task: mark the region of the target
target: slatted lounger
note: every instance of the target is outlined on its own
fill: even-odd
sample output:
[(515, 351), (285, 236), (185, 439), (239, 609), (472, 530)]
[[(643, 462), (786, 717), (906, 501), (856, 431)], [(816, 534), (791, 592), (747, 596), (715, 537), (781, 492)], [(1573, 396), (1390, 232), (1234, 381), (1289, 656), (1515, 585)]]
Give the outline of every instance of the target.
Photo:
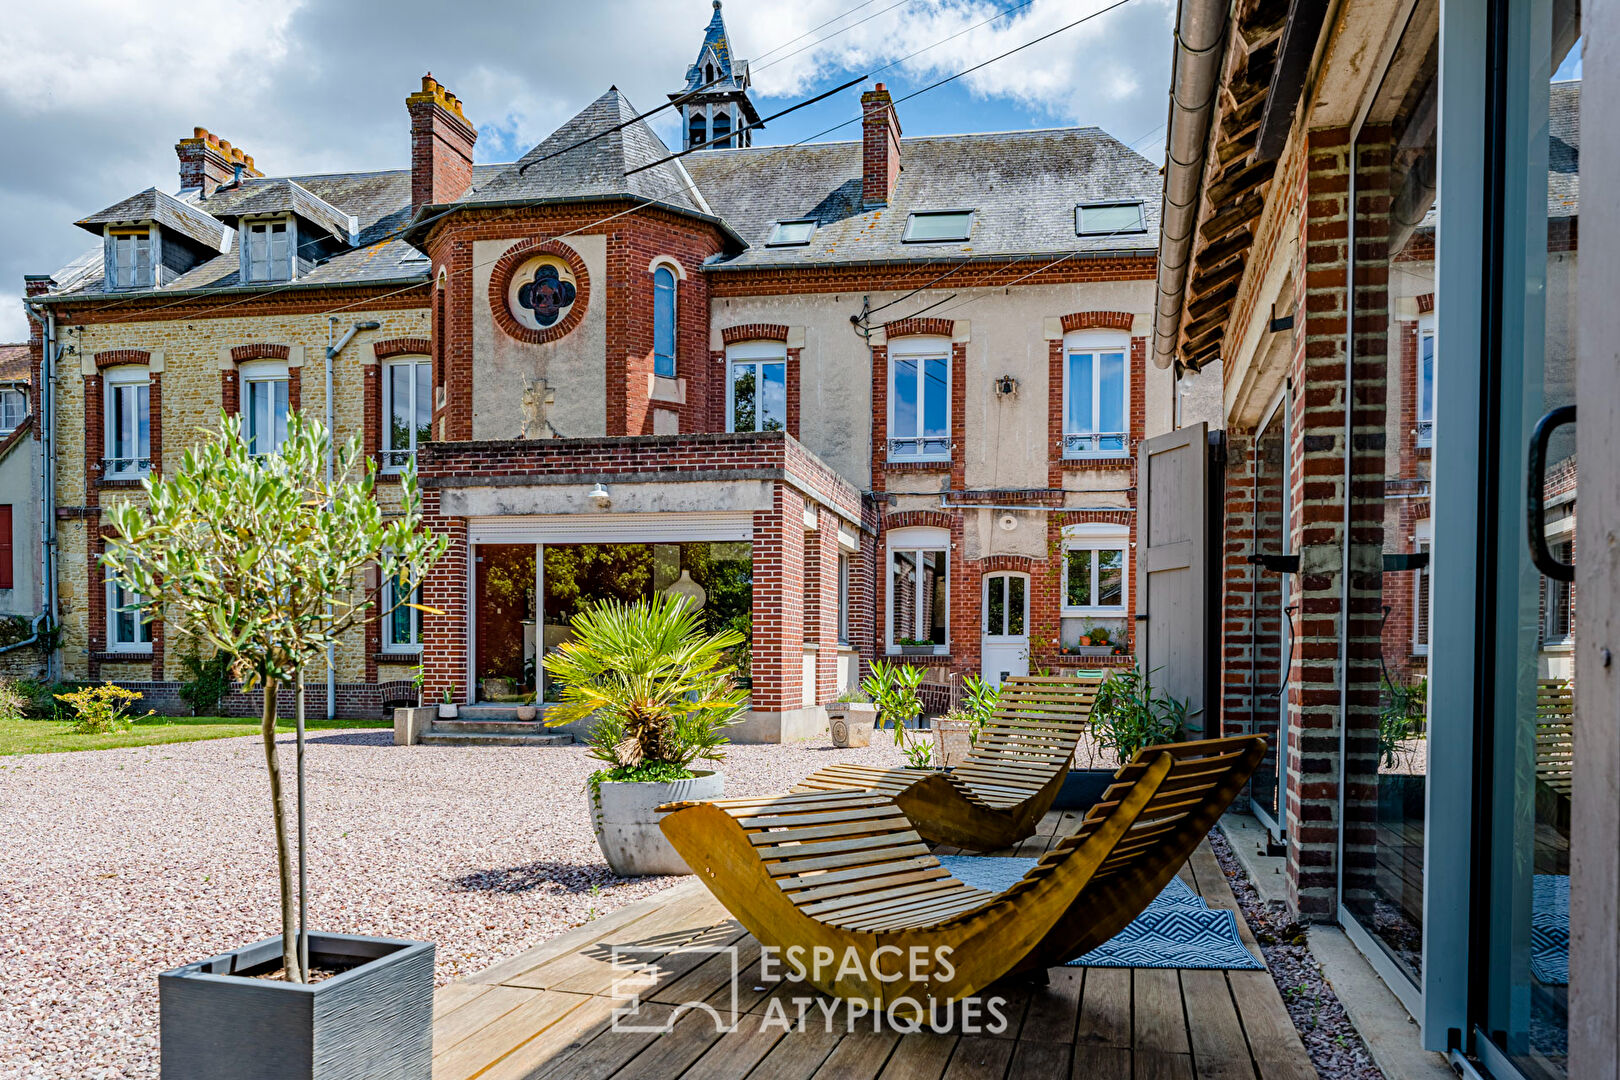
[[(1264, 736), (1245, 736), (1146, 749), (1119, 771), (1120, 780), (1086, 818), (1079, 833), (1058, 843), (1018, 882), (1001, 894), (973, 888), (948, 874), (893, 800), (881, 794), (846, 790), (668, 805), (660, 827), (700, 879), (762, 945), (775, 947), (788, 970), (796, 953), (808, 982), (828, 994), (885, 1008), (902, 999), (941, 1005), (973, 995), (1005, 975), (1062, 964), (1106, 941), (1137, 916), (1168, 882), (1241, 788), (1265, 754)], [(816, 949), (834, 959), (818, 966)]]
[(1009, 847), (1031, 835), (1061, 789), (1079, 739), (1086, 730), (1101, 678), (1017, 678), (1004, 682), (1001, 700), (966, 760), (948, 773), (842, 764), (823, 768), (792, 789), (794, 793), (828, 792), (852, 789), (879, 793), (894, 799), (925, 840), (984, 852)]
[(1540, 680), (1538, 684), (1536, 730), (1536, 771), (1538, 779), (1566, 798), (1572, 794), (1573, 742), (1573, 688), (1571, 683), (1559, 680)]

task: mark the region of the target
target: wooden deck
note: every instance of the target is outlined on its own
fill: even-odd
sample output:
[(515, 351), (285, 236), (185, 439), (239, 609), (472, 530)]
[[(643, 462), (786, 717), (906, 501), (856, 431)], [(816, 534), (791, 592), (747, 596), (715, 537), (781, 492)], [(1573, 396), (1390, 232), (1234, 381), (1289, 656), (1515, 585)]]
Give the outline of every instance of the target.
[[(694, 880), (607, 915), (436, 993), (434, 1080), (677, 1080), (992, 1080), (1026, 1078), (1045, 1080), (1304, 1080), (1317, 1077), (1268, 972), (1054, 967), (1048, 987), (999, 986), (985, 996), (1004, 996), (1007, 1026), (999, 1035), (875, 1032), (870, 1015), (848, 1024), (841, 1013), (830, 1032), (819, 1008), (811, 1006), (801, 1030), (765, 1022), (773, 999), (796, 1025), (796, 998), (821, 998), (805, 985), (761, 980), (758, 946)], [(736, 1029), (720, 1035), (711, 1016), (700, 1010), (684, 1011), (666, 1033), (614, 1032), (610, 1015), (627, 997), (614, 998), (613, 946), (666, 953), (656, 985), (640, 988), (641, 1011), (656, 1027), (682, 1003), (704, 1000), (723, 1012), (731, 1007), (731, 959), (727, 953), (694, 954), (676, 950), (695, 945), (736, 946), (741, 972)], [(1201, 845), (1180, 874), (1212, 907), (1238, 909), (1208, 844)], [(1005, 855), (1038, 855), (1078, 823), (1078, 816), (1053, 812), (1042, 823), (1041, 832)], [(1259, 955), (1239, 913), (1243, 940)]]

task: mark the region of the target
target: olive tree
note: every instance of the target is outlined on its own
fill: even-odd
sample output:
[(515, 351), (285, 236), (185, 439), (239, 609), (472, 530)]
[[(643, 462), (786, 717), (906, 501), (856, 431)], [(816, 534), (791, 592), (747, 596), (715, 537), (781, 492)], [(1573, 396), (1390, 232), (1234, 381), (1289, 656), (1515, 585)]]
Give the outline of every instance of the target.
[(400, 512), (390, 517), (372, 496), (376, 463), (361, 457), (355, 439), (333, 452), (329, 479), (330, 436), (322, 424), (291, 414), (285, 439), (275, 452), (255, 454), (238, 417), (223, 417), (219, 430), (186, 451), (174, 476), (147, 480), (145, 506), (127, 502), (115, 507), (103, 563), (123, 587), (137, 596), (143, 618), (162, 618), (180, 634), (207, 641), (235, 659), (237, 676), (263, 692), (262, 733), (274, 820), (281, 903), (283, 956), (287, 981), (305, 981), (296, 941), (292, 872), (275, 735), (278, 690), (299, 680), (300, 670), (356, 625), (380, 615), (387, 584), (397, 581), (396, 597), (409, 597), (448, 543), (423, 529), (420, 496), (413, 469), (402, 475)]

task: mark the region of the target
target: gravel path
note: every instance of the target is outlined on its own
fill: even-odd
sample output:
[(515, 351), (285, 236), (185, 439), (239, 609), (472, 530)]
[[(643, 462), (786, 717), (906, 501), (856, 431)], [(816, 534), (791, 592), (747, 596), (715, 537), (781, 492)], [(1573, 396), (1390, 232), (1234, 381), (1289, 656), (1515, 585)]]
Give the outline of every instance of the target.
[[(265, 765), (260, 742), (250, 737), (129, 749), (0, 758), (0, 1013), (0, 1077), (10, 1080), (146, 1078), (158, 1076), (157, 973), (279, 932)], [(582, 748), (399, 748), (386, 731), (315, 733), (307, 750), (312, 925), (322, 930), (435, 941), (440, 983), (475, 972), (599, 915), (678, 883), (682, 878), (620, 879), (609, 873), (589, 828), (584, 781), (595, 765)], [(899, 753), (881, 734), (866, 750), (835, 750), (823, 743), (732, 747), (723, 767), (729, 796), (771, 793), (832, 762), (899, 765)], [(283, 745), (284, 770), (291, 770), (291, 739)]]

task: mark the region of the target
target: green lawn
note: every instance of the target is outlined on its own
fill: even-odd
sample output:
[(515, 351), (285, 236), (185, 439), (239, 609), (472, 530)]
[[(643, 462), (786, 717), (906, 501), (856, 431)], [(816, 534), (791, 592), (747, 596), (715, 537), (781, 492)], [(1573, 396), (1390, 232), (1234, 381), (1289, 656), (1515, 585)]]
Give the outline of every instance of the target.
[[(133, 730), (108, 734), (75, 734), (72, 721), (0, 719), (0, 756), (35, 753), (51, 753), (166, 744), (258, 734), (261, 725), (257, 718), (197, 717), (167, 717), (155, 716), (136, 721)], [(311, 719), (305, 722), (307, 730), (357, 729), (387, 727), (381, 720)], [(292, 732), (292, 724), (281, 724), (278, 730)]]

